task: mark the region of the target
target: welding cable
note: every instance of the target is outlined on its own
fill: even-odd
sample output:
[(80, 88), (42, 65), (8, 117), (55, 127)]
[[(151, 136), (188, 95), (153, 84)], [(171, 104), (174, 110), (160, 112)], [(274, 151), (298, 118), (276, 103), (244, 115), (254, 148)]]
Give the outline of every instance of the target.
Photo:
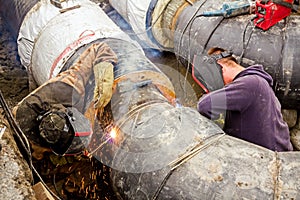
[(33, 165), (31, 162), (32, 169), (35, 173), (35, 174), (39, 179), (40, 181), (49, 192), (50, 194), (58, 200), (63, 200), (63, 199), (55, 194), (47, 185), (44, 181), (42, 177), (41, 177), (39, 173)]
[(57, 196), (60, 194), (58, 188), (57, 187), (56, 180), (56, 176), (54, 172), (53, 177), (53, 181), (52, 179), (54, 187), (56, 192), (57, 192), (58, 195), (55, 195), (51, 190), (51, 193), (53, 193), (52, 196), (54, 194), (57, 199), (60, 200), (64, 200), (61, 196)]
[(252, 20), (249, 20), (249, 21), (246, 26), (243, 32), (242, 43), (242, 48), (243, 48), (241, 53), (238, 59), (238, 63), (240, 64), (244, 55), (245, 51), (247, 48), (249, 44), (250, 40), (255, 28), (255, 26), (252, 27), (250, 34), (246, 43), (245, 45), (245, 37), (247, 30), (248, 26), (250, 25)]
[[(204, 17), (204, 15), (200, 14), (197, 15), (197, 13), (202, 6), (203, 4), (197, 9), (197, 10), (191, 20), (190, 20), (188, 24), (190, 24), (188, 34), (188, 64), (185, 77), (185, 81), (187, 78), (187, 76), (191, 66), (191, 61), (190, 63), (191, 57), (191, 48), (190, 44), (191, 36), (191, 30), (195, 20), (200, 17)], [(207, 45), (211, 38), (214, 33), (223, 21), (226, 18), (223, 16), (219, 16), (222, 17), (221, 19), (214, 28), (213, 28), (203, 46), (203, 48), (201, 54), (203, 54), (205, 49), (206, 49)], [(184, 32), (185, 32), (188, 25), (187, 25), (180, 39), (180, 44), (182, 43), (182, 39)], [(186, 85), (186, 80), (182, 89), (185, 91)], [(185, 93), (184, 93), (185, 95), (187, 94)]]
[[(201, 54), (203, 54), (205, 49), (206, 49), (207, 45), (211, 38), (214, 33), (223, 21), (226, 18), (223, 16), (221, 16), (222, 18), (218, 23), (213, 29), (209, 35), (209, 36), (205, 42), (203, 46), (203, 48)], [(194, 17), (196, 18), (193, 18), (191, 24), (189, 28), (188, 37), (188, 49), (189, 53), (188, 56), (188, 60), (192, 59), (191, 58), (190, 49), (191, 49), (190, 47), (191, 31), (192, 26), (195, 20), (196, 19), (200, 17), (203, 17), (203, 15), (201, 14), (198, 15)], [(188, 69), (189, 71), (190, 63), (190, 62), (188, 62)]]
[(0, 92), (0, 102), (10, 126), (13, 130), (15, 134), (16, 138), (21, 145), (21, 149), (27, 154), (23, 154), (23, 155), (30, 166), (31, 160), (31, 155), (30, 146), (28, 141), (26, 137), (14, 119), (12, 114), (4, 98), (1, 89)]
[[(182, 31), (180, 36), (178, 45), (177, 49), (179, 50), (180, 49), (182, 45), (183, 37), (189, 25), (191, 30), (192, 25), (196, 18), (200, 17), (200, 15), (198, 16), (197, 14), (202, 7), (206, 2), (208, 0), (204, 0), (200, 6), (199, 4), (199, 6), (196, 10), (192, 16), (188, 21), (188, 22), (185, 27), (184, 25), (183, 31)], [(187, 91), (185, 89), (186, 86), (184, 82), (184, 86), (182, 86), (181, 78), (179, 74), (179, 80), (180, 86), (183, 91)], [(186, 80), (190, 66), (189, 60), (188, 61), (188, 66), (186, 70), (185, 79)], [(177, 58), (178, 61), (179, 59), (179, 55), (178, 57), (176, 53), (175, 55)], [(177, 66), (178, 69), (176, 70), (180, 71), (179, 67), (179, 63)], [(190, 48), (189, 51), (189, 57), (188, 59), (190, 59)], [(188, 49), (190, 45), (190, 44), (188, 44)], [(190, 38), (189, 39), (189, 43), (190, 43)], [(183, 94), (186, 95), (186, 92)], [(190, 33), (189, 36), (190, 37)]]

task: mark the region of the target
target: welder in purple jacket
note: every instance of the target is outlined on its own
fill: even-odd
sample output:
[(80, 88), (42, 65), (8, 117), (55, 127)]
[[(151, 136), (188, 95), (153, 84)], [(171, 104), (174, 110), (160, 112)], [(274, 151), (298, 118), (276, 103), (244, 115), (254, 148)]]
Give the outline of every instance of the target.
[(261, 65), (255, 65), (245, 68), (237, 63), (234, 57), (233, 57), (221, 48), (213, 48), (208, 51), (208, 55), (215, 56), (216, 65), (221, 68), (224, 83), (224, 87), (209, 93), (200, 98), (197, 108), (200, 113), (210, 119), (217, 120), (224, 115), (225, 121), (223, 129), (227, 134), (247, 141), (267, 148), (274, 151), (291, 151), (293, 148), (290, 139), (289, 129), (281, 114), (281, 106), (272, 88), (273, 80), (271, 76), (265, 72)]

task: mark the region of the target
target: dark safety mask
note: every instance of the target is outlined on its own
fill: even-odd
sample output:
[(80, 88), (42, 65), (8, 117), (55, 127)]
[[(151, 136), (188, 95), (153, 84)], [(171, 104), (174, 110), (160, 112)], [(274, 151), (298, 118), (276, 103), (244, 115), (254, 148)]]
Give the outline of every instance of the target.
[(62, 155), (73, 155), (78, 154), (85, 150), (89, 143), (92, 135), (92, 128), (90, 123), (88, 119), (74, 107), (67, 107), (66, 112), (58, 111), (49, 111), (42, 115), (38, 116), (40, 135), (48, 144), (51, 149), (55, 154)]
[(218, 60), (224, 58), (232, 56), (232, 53), (228, 52), (222, 52), (219, 54), (214, 54), (210, 56), (205, 55), (203, 54), (199, 55), (195, 55), (192, 67), (192, 76), (193, 78), (200, 87), (207, 93), (217, 90), (225, 86), (224, 85), (222, 70), (222, 66), (217, 63)]

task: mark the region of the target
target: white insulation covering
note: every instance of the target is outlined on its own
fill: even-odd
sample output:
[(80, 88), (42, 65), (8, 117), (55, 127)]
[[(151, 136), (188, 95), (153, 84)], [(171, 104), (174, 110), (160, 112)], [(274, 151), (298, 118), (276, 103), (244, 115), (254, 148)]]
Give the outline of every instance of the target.
[(152, 48), (160, 48), (147, 36), (147, 31), (151, 31), (152, 30), (147, 30), (146, 25), (146, 21), (148, 9), (151, 2), (151, 0), (109, 0), (109, 2), (116, 11), (126, 20), (128, 24), (130, 24), (133, 30), (141, 40), (145, 42)]
[(18, 39), (18, 50), (22, 64), (32, 73), (35, 80), (38, 84), (42, 84), (50, 78), (57, 75), (69, 57), (81, 46), (100, 38), (116, 38), (131, 41), (129, 37), (110, 19), (98, 5), (88, 0), (74, 0), (65, 2), (62, 9), (69, 9), (64, 12), (55, 6), (51, 4), (49, 0), (42, 0), (36, 4), (26, 16), (20, 28)]
[[(149, 47), (157, 49), (170, 50), (174, 48), (174, 43), (171, 39), (165, 34), (172, 35), (171, 30), (167, 27), (168, 28), (163, 28), (164, 13), (167, 7), (172, 0), (158, 0), (155, 3), (155, 5), (151, 5), (151, 0), (108, 0), (112, 6), (131, 26), (136, 35), (143, 41), (147, 43)], [(147, 28), (147, 17), (150, 22)], [(182, 1), (180, 0), (173, 0), (174, 1)]]
[(17, 42), (18, 42), (18, 52), (20, 56), (21, 62), (24, 67), (28, 68), (30, 64), (31, 60), (32, 48), (33, 50), (34, 43), (38, 36), (40, 32), (49, 21), (57, 15), (59, 15), (59, 11), (56, 7), (51, 4), (49, 4), (47, 0), (42, 0), (30, 10), (25, 17), (21, 26), (20, 29)]
[(173, 49), (174, 46), (173, 41), (174, 40), (170, 40), (165, 34), (165, 31), (169, 35), (171, 31), (169, 28), (162, 28), (162, 21), (164, 16), (164, 12), (166, 12), (166, 8), (168, 5), (172, 0), (158, 0), (153, 11), (152, 16), (152, 24), (153, 28), (152, 29), (152, 33), (157, 42), (162, 46), (167, 49)]

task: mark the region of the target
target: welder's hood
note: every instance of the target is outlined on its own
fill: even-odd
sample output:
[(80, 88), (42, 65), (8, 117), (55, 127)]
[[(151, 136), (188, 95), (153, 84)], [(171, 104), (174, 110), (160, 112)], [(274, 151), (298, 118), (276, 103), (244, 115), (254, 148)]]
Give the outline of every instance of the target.
[(63, 109), (58, 110), (53, 108), (44, 114), (38, 116), (39, 126), (40, 135), (47, 144), (52, 150), (55, 153), (59, 155), (72, 155), (81, 153), (85, 150), (89, 143), (92, 135), (92, 131), (90, 123), (88, 119), (74, 107), (70, 107), (64, 108), (62, 105)]
[(197, 82), (206, 93), (222, 88), (224, 85), (221, 66), (218, 65), (215, 58), (211, 56), (209, 56), (202, 54), (198, 54), (200, 55), (195, 55), (194, 58), (192, 68), (192, 75), (193, 79)]

